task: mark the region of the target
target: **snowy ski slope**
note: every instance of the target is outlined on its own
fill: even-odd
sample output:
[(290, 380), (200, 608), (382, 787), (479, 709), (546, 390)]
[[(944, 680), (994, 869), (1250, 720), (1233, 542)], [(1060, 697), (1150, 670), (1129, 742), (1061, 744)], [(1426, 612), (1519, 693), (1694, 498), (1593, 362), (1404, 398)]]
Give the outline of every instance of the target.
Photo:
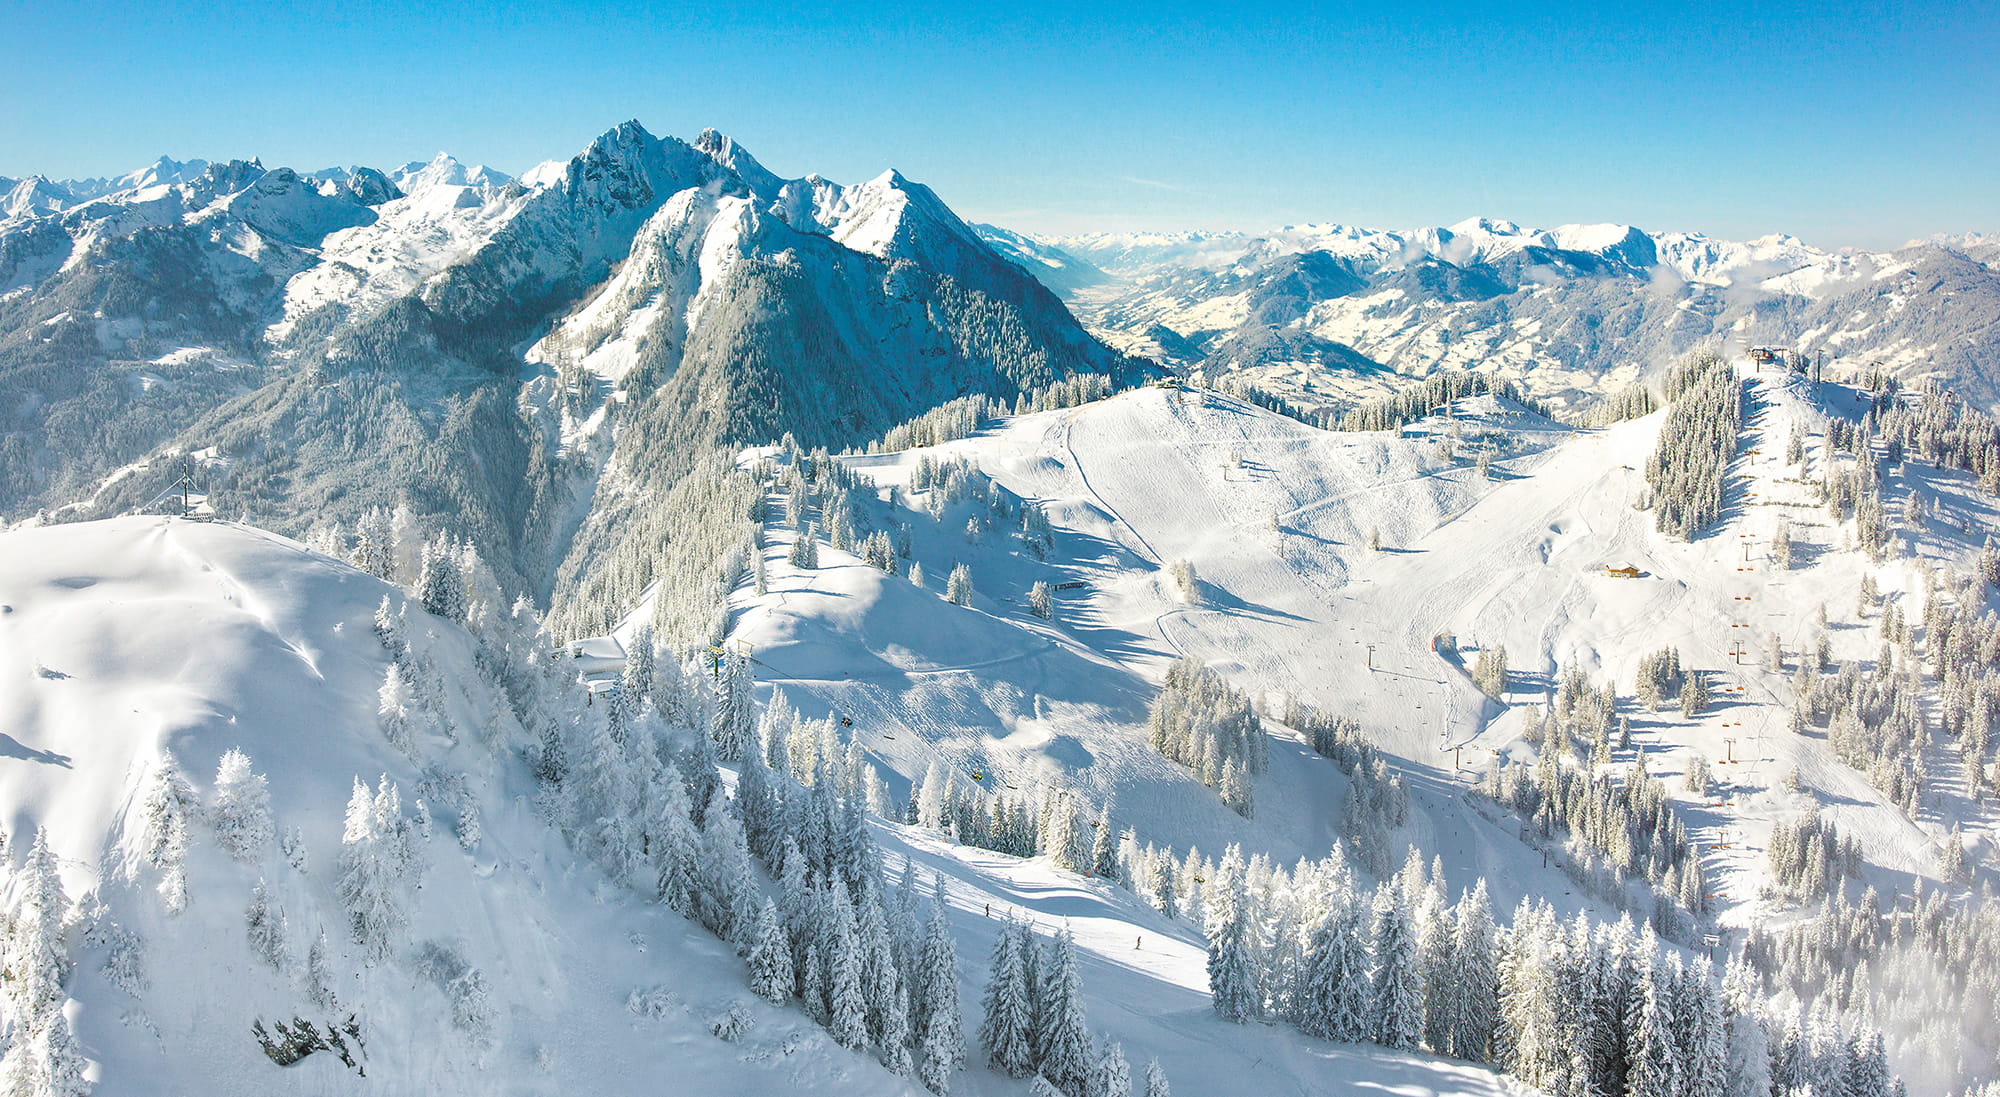
[[(1256, 789), (1256, 819), (1243, 820), (1144, 743), (1144, 708), (1170, 659), (1201, 658), (1281, 712), (1284, 692), (1354, 718), (1410, 779), (1418, 807), (1403, 839), (1443, 860), (1453, 889), (1486, 875), (1502, 910), (1526, 894), (1579, 906), (1568, 881), (1462, 794), (1496, 753), (1532, 758), (1517, 732), (1523, 706), (1544, 703), (1560, 665), (1615, 682), (1651, 773), (1678, 777), (1695, 752), (1716, 763), (1723, 793), (1711, 802), (1671, 782), (1731, 926), (1772, 910), (1760, 897), (1769, 827), (1818, 801), (1827, 818), (1862, 842), (1878, 887), (1908, 892), (1915, 875), (1934, 872), (1936, 839), (1961, 815), (1978, 842), (1991, 841), (1983, 815), (1960, 796), (1916, 825), (1827, 750), (1822, 734), (1792, 735), (1788, 675), (1759, 666), (1771, 630), (1792, 654), (1811, 642), (1823, 603), (1836, 659), (1873, 657), (1874, 622), (1856, 623), (1854, 591), (1865, 571), (1909, 614), (1921, 611), (1919, 560), (1965, 564), (1996, 519), (1992, 502), (1954, 474), (1906, 464), (1884, 497), (1918, 484), (1939, 505), (1910, 555), (1872, 566), (1781, 461), (1793, 423), (1860, 413), (1853, 389), (1746, 374), (1751, 405), (1722, 521), (1689, 544), (1668, 539), (1635, 504), (1664, 413), (1598, 430), (1574, 430), (1484, 396), (1392, 433), (1328, 433), (1212, 392), (1146, 388), (1083, 407), (1026, 415), (932, 450), (846, 458), (884, 490), (906, 487), (919, 455), (965, 457), (1017, 496), (1040, 501), (1058, 533), (1046, 564), (912, 509), (878, 504), (877, 522), (909, 521), (929, 591), (822, 547), (819, 570), (802, 574), (784, 564), (790, 533), (773, 526), (767, 597), (741, 595), (737, 636), (756, 652), (761, 677), (807, 711), (840, 711), (882, 763), (911, 778), (937, 760), (1023, 788), (1056, 781), (1082, 790), (1146, 840), (1216, 854), (1230, 841), (1286, 859), (1323, 854), (1334, 836), (1344, 779), (1302, 741), (1280, 740)], [(1719, 702), (1696, 719), (1632, 711), (1633, 669), (1640, 656), (1669, 644), (1711, 677)], [(1438, 634), (1508, 650), (1508, 703), (1493, 703), (1431, 645)], [(1026, 589), (1036, 580), (1087, 584), (1059, 595), (1053, 623), (1029, 615)], [(943, 578), (959, 560), (970, 564), (978, 596), (969, 610), (942, 601)], [(1780, 514), (1791, 515), (1800, 564), (1780, 572), (1766, 547)], [(1200, 605), (1179, 602), (1164, 567), (1186, 558), (1201, 577)], [(1472, 460), (1483, 436), (1498, 442), (1489, 481)], [(1813, 474), (1826, 458), (1823, 433), (1809, 445)], [(1605, 573), (1623, 564), (1640, 569), (1637, 580)], [(1780, 787), (1796, 766), (1803, 791)], [(1437, 444), (1457, 432), (1449, 459)]]

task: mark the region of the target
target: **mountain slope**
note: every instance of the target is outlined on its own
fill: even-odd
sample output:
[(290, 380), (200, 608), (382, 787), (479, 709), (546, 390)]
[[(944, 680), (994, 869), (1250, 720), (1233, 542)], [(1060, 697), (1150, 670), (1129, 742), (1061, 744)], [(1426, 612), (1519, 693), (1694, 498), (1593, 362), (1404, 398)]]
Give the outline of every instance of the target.
[[(76, 912), (64, 934), (60, 1004), (97, 1095), (192, 1091), (215, 1093), (923, 1093), (834, 1042), (796, 1007), (772, 1008), (746, 993), (743, 961), (697, 926), (599, 874), (545, 818), (510, 695), (528, 683), (496, 677), (477, 637), (412, 605), (403, 614), (417, 693), (441, 685), (435, 700), (412, 700), (409, 745), (399, 748), (376, 699), (393, 655), (376, 633), (375, 606), (402, 593), (294, 543), (247, 527), (138, 517), (0, 534), (0, 678), (6, 681), (0, 799), (17, 852), (44, 835)], [(1245, 1073), (1320, 1094), (1358, 1083), (1485, 1095), (1510, 1092), (1487, 1070), (1426, 1056), (1299, 1041), (1276, 1029), (1245, 1032), (1211, 1016), (1199, 937), (1119, 892), (1043, 865), (955, 848), (918, 829), (877, 822), (874, 832), (892, 872), (906, 861), (945, 878), (967, 1027), (973, 1026), (994, 931), (1012, 911), (1047, 933), (1064, 924), (1076, 933), (1092, 1031), (1120, 1041), (1137, 1064), (1158, 1056), (1184, 1093), (1217, 1092)], [(370, 819), (389, 819), (419, 868), (386, 895), (406, 921), (379, 955), (351, 927), (347, 861)], [(162, 843), (157, 782), (169, 762), (189, 777), (185, 853)], [(344, 1036), (287, 1064), (258, 1044), (282, 1025)], [(974, 1061), (952, 1088), (975, 1097), (1027, 1091)], [(734, 1004), (753, 1025), (725, 1044), (707, 1026)], [(269, 823), (246, 826), (241, 791), (246, 773)], [(10, 873), (4, 898), (16, 904), (33, 878), (31, 864)], [(11, 997), (0, 1008), (5, 1031), (25, 1035)], [(342, 809), (360, 780), (364, 822)], [(230, 778), (226, 753), (244, 752), (251, 767)], [(374, 795), (395, 785), (399, 804)]]
[[(757, 1030), (736, 1046), (708, 1035), (707, 1020), (744, 994), (740, 960), (690, 923), (583, 868), (532, 805), (533, 781), (511, 749), (523, 735), (460, 628), (411, 609), (410, 638), (450, 684), (443, 701), (454, 736), (422, 730), (406, 755), (377, 731), (376, 696), (388, 659), (370, 619), (389, 586), (290, 542), (249, 528), (126, 518), (0, 536), (0, 672), (8, 682), (0, 794), (17, 854), (44, 827), (69, 894), (83, 899), (68, 994), (77, 1044), (94, 1065), (95, 1093), (458, 1092), (550, 1093), (910, 1092), (866, 1059), (835, 1047), (798, 1012), (751, 1005)], [(400, 786), (402, 819), (418, 821), (421, 888), (406, 892), (404, 947), (373, 963), (350, 936), (340, 892), (344, 808), (356, 779)], [(177, 760), (206, 804), (191, 821), (184, 910), (170, 910), (148, 857), (150, 785), (167, 757)], [(210, 776), (228, 750), (242, 749), (266, 783), (275, 830), (240, 858), (228, 854)], [(354, 1018), (353, 1070), (328, 1049), (282, 1067), (265, 1054), (252, 1031), (297, 1017), (329, 1028)], [(245, 911), (261, 878), (285, 922), (283, 972), (261, 958), (246, 934)], [(306, 953), (323, 929), (334, 1004), (312, 1001)], [(476, 996), (445, 980), (468, 969), (480, 975)]]

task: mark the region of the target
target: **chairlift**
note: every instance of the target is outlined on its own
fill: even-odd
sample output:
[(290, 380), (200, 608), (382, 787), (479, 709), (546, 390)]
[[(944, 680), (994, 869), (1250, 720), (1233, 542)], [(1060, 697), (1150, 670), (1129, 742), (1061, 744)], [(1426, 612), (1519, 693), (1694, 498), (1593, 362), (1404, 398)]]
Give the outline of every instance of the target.
[(853, 726), (853, 721), (848, 717), (844, 716), (840, 718), (840, 725), (844, 727), (849, 727)]

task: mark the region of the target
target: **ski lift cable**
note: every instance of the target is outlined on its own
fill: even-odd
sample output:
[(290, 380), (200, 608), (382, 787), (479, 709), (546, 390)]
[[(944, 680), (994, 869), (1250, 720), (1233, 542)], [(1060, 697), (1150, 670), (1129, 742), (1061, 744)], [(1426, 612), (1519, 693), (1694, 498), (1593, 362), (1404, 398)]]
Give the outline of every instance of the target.
[[(184, 474), (156, 496), (149, 500), (138, 509), (144, 511), (175, 494), (182, 493), (184, 500), (199, 487), (194, 483), (191, 475)], [(183, 513), (191, 509), (191, 504), (183, 501)]]

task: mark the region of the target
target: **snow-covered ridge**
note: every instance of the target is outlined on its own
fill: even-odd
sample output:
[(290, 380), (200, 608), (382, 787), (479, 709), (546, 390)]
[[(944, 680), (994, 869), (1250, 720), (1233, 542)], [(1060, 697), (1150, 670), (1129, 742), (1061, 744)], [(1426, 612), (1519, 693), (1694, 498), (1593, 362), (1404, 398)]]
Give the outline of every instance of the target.
[(1367, 269), (1394, 269), (1423, 257), (1462, 264), (1502, 261), (1530, 249), (1570, 252), (1611, 262), (1628, 275), (1661, 266), (1687, 282), (1718, 286), (1761, 282), (1778, 275), (1814, 270), (1823, 278), (1855, 275), (1887, 260), (1887, 253), (1822, 250), (1780, 233), (1745, 242), (1717, 240), (1696, 232), (1651, 232), (1626, 224), (1569, 224), (1533, 230), (1505, 220), (1475, 217), (1450, 225), (1390, 231), (1329, 223), (1291, 225), (1261, 233), (1094, 233), (1047, 237), (1046, 242), (1123, 276), (1141, 276), (1175, 266), (1215, 269), (1302, 252), (1321, 252), (1356, 261)]
[[(634, 122), (605, 133), (570, 161), (549, 161), (516, 181), (493, 169), (465, 164), (446, 153), (386, 171), (357, 166), (301, 173), (238, 161), (227, 165), (166, 160), (119, 178), (66, 185), (38, 177), (9, 182), (0, 216), (27, 232), (33, 223), (53, 218), (71, 240), (66, 261), (78, 260), (92, 245), (174, 220), (201, 221), (240, 221), (279, 244), (307, 250), (307, 256), (283, 258), (280, 275), (288, 281), (283, 316), (268, 332), (282, 343), (303, 317), (335, 303), (351, 316), (365, 314), (479, 254), (511, 227), (544, 279), (557, 280), (568, 267), (621, 261), (638, 226), (677, 194), (692, 188), (749, 197), (764, 214), (876, 258), (908, 261), (957, 275), (992, 256), (974, 233), (927, 189), (892, 171), (850, 187), (813, 175), (787, 181), (776, 177), (731, 139), (710, 129), (689, 142), (653, 136)], [(257, 245), (242, 242), (232, 247), (262, 262)]]
[[(270, 1094), (492, 1092), (545, 1094), (779, 1092), (811, 1077), (814, 1092), (853, 1096), (911, 1092), (868, 1059), (837, 1048), (799, 1011), (740, 1005), (757, 1032), (732, 1045), (709, 1035), (709, 1021), (748, 996), (736, 954), (676, 914), (579, 863), (533, 801), (533, 780), (514, 753), (526, 742), (507, 696), (473, 664), (474, 638), (373, 577), (251, 528), (148, 516), (0, 534), (0, 804), (10, 836), (4, 898), (16, 910), (35, 868), (14, 869), (32, 844), (47, 842), (74, 917), (54, 936), (63, 1041), (30, 1028), (13, 995), (0, 1004), (9, 1064), (32, 1083), (39, 1056), (57, 1048), (74, 1075), (53, 1092)], [(293, 1061), (259, 1041), (303, 1023), (346, 1036)], [(385, 596), (410, 645), (398, 680), (376, 621)], [(379, 898), (365, 933), (348, 914), (359, 887)], [(353, 866), (382, 854), (364, 885)]]

